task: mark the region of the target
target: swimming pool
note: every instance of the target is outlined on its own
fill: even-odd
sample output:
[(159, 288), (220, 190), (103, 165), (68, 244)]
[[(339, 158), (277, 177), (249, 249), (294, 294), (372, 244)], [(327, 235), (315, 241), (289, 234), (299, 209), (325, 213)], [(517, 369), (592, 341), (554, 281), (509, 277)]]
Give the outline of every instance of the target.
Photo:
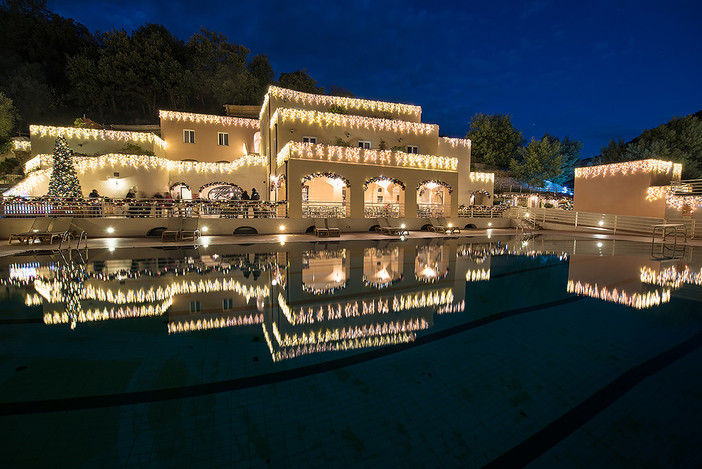
[(702, 380), (699, 376), (702, 340), (702, 255), (689, 246), (676, 260), (652, 258), (650, 245), (621, 241), (542, 236), (536, 238), (492, 237), (477, 238), (273, 244), (89, 250), (89, 256), (33, 252), (0, 260), (0, 277), (4, 283), (0, 324), (0, 406), (3, 453), (11, 466), (125, 466), (309, 466), (386, 465), (479, 467), (491, 463), (497, 467), (518, 466), (700, 466), (698, 421), (702, 404)]

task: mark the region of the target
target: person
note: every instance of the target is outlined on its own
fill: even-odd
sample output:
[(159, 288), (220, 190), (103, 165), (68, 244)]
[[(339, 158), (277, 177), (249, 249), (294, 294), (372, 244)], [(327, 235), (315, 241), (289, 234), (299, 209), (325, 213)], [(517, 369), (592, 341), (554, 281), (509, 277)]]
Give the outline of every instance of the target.
[(248, 218), (248, 213), (250, 197), (247, 191), (245, 189), (242, 193), (241, 198), (242, 202), (242, 206), (243, 218)]
[(255, 201), (256, 202), (252, 202), (253, 208), (254, 218), (258, 218), (259, 216), (259, 205), (257, 201), (261, 200), (260, 199), (260, 195), (256, 190), (255, 188), (252, 188), (251, 196), (250, 197), (251, 201)]
[(91, 205), (90, 210), (92, 217), (98, 217), (100, 213), (100, 204), (99, 200), (100, 196), (97, 190), (93, 189), (89, 194), (90, 204)]
[(161, 217), (162, 215), (163, 206), (162, 202), (163, 196), (160, 192), (156, 192), (153, 197), (155, 210), (154, 210), (156, 218), (157, 217)]
[(126, 194), (125, 199), (129, 199), (127, 201), (128, 206), (127, 215), (129, 217), (133, 217), (135, 216), (136, 206), (136, 200), (135, 202), (136, 195), (133, 189), (129, 189), (128, 193)]
[(171, 214), (173, 203), (173, 199), (171, 194), (168, 190), (165, 194), (164, 198), (165, 216), (167, 217), (171, 216)]

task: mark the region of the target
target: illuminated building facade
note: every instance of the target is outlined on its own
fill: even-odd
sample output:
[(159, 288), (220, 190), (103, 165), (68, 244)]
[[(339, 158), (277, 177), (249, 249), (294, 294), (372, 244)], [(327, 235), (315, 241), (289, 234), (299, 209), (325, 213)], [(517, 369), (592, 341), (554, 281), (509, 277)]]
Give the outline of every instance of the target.
[[(160, 125), (152, 131), (112, 130), (42, 126), (30, 126), (32, 159), (25, 164), (26, 179), (5, 194), (38, 196), (45, 195), (52, 165), (51, 154), (56, 136), (63, 135), (74, 152), (77, 172), (85, 195), (93, 189), (108, 197), (123, 197), (130, 188), (137, 187), (137, 196), (146, 198), (168, 191), (176, 198), (199, 198), (236, 197), (243, 190), (257, 189), (263, 200), (287, 202), (289, 218), (322, 217), (355, 218), (457, 216), (459, 205), (491, 205), (494, 179), (489, 176), (470, 172), (470, 140), (440, 136), (438, 125), (421, 123), (421, 107), (377, 101), (309, 94), (271, 86), (260, 109), (258, 118), (208, 115), (171, 111), (159, 111)], [(213, 187), (232, 188), (228, 191), (212, 191)]]

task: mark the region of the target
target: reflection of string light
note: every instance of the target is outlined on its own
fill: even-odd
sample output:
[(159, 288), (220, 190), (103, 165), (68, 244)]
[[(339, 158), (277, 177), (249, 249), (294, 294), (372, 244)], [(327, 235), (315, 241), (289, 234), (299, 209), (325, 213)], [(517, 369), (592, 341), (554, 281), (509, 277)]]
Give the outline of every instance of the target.
[(586, 296), (602, 300), (609, 302), (621, 304), (639, 309), (647, 308), (669, 302), (671, 295), (671, 289), (666, 289), (661, 292), (655, 291), (642, 294), (636, 293), (630, 294), (616, 289), (610, 290), (606, 287), (598, 287), (597, 283), (594, 286), (586, 283), (576, 282), (569, 280), (567, 284), (567, 292), (576, 294), (582, 296)]
[(222, 318), (199, 319), (195, 320), (183, 321), (169, 322), (168, 327), (168, 334), (175, 333), (197, 331), (246, 325), (261, 324), (264, 318), (262, 314), (238, 316), (229, 316)]
[(411, 342), (416, 339), (416, 333), (404, 333), (385, 336), (361, 338), (334, 342), (325, 342), (313, 344), (307, 344), (291, 348), (287, 348), (280, 350), (274, 350), (264, 327), (264, 335), (267, 339), (273, 360), (276, 362), (283, 360), (290, 359), (305, 355), (333, 351), (341, 351), (393, 345)]
[(62, 324), (74, 322), (80, 323), (130, 318), (138, 318), (156, 316), (161, 316), (172, 305), (172, 300), (169, 299), (159, 304), (153, 305), (125, 306), (117, 308), (90, 309), (82, 311), (73, 317), (67, 312), (60, 312), (46, 313), (44, 316), (44, 323), (48, 325), (53, 324)]
[(34, 306), (38, 306), (43, 304), (43, 297), (35, 293), (33, 294), (27, 294), (25, 298), (25, 305), (30, 307)]
[(490, 269), (484, 270), (486, 269), (474, 269), (476, 270), (471, 269), (466, 272), (466, 281), (469, 282), (488, 280), (490, 279)]
[(284, 346), (297, 346), (301, 345), (363, 338), (368, 337), (404, 333), (427, 329), (430, 325), (424, 318), (399, 321), (394, 321), (356, 326), (320, 329), (316, 331), (314, 330), (291, 335), (287, 333), (281, 335), (275, 322), (273, 324), (273, 333), (278, 343)]
[(442, 314), (451, 314), (459, 312), (463, 312), (465, 309), (465, 301), (461, 301), (460, 303), (456, 304), (452, 304), (444, 306), (437, 308), (436, 313), (441, 315)]
[(692, 271), (687, 265), (682, 268), (673, 266), (657, 272), (649, 267), (641, 267), (640, 272), (640, 280), (645, 283), (663, 286), (669, 286), (673, 288), (679, 288), (684, 284), (702, 285), (702, 268), (698, 271)]

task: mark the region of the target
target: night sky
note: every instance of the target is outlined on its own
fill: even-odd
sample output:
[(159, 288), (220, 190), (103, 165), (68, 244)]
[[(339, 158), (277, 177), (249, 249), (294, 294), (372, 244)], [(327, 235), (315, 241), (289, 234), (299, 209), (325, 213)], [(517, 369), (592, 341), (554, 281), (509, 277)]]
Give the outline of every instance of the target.
[(230, 41), (246, 46), (255, 54), (267, 54), (277, 75), (304, 68), (323, 86), (335, 85), (348, 89), (359, 97), (422, 105), (423, 121), (439, 124), (442, 135), (464, 136), (474, 113), (508, 113), (527, 139), (547, 132), (560, 137), (567, 136), (584, 141), (583, 157), (593, 156), (612, 138), (632, 139), (645, 129), (702, 109), (702, 1), (589, 1), (473, 2), (362, 0), (350, 2), (303, 1), (246, 2), (215, 0), (206, 1), (48, 0), (48, 9), (85, 25), (93, 32), (120, 28), (129, 31), (147, 22), (163, 24), (173, 33), (185, 41), (202, 27), (226, 34)]

